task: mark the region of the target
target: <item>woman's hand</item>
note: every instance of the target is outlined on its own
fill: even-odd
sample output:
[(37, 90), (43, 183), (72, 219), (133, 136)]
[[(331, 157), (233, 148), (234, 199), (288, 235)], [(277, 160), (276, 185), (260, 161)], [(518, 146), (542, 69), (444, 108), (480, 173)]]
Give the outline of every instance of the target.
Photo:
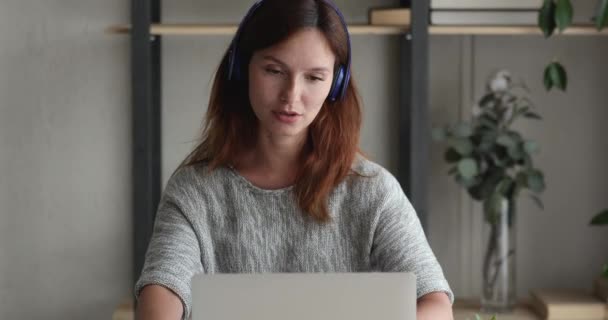
[(138, 302), (135, 320), (178, 320), (182, 318), (183, 312), (183, 306), (179, 297), (170, 290), (160, 285), (146, 285), (141, 291)]
[(447, 294), (443, 292), (433, 292), (423, 296), (417, 300), (417, 320), (453, 320), (452, 305), (450, 300)]

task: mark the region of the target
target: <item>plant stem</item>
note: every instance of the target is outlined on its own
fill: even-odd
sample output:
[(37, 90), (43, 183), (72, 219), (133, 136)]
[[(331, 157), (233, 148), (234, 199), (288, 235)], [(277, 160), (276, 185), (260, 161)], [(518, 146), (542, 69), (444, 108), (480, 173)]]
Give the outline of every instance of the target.
[(486, 251), (484, 259), (483, 271), (484, 283), (484, 287), (485, 297), (491, 297), (493, 292), (489, 274), (490, 272), (491, 262), (492, 258), (495, 254), (496, 248), (496, 243), (497, 239), (496, 238), (497, 228), (495, 224), (491, 224), (491, 228)]

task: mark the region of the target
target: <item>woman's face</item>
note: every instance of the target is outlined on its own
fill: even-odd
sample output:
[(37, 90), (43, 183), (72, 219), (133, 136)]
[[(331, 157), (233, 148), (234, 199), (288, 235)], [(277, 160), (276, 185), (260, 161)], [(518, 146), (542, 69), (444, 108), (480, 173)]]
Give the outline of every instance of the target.
[(285, 41), (268, 48), (254, 52), (249, 67), (249, 97), (254, 112), (259, 120), (260, 128), (264, 134), (269, 134), (274, 137), (304, 137), (308, 127), (318, 114), (328, 95), (332, 82), (335, 57), (325, 36), (317, 29), (312, 28), (297, 32)]

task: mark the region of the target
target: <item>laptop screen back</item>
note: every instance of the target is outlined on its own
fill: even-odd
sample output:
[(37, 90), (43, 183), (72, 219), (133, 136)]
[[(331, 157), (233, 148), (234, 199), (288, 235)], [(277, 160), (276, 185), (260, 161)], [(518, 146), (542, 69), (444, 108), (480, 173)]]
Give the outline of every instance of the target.
[(416, 312), (416, 279), (413, 273), (286, 273), (282, 274), (216, 274), (212, 275), (198, 274), (192, 280), (192, 320), (368, 320), (372, 319), (395, 320), (415, 320)]

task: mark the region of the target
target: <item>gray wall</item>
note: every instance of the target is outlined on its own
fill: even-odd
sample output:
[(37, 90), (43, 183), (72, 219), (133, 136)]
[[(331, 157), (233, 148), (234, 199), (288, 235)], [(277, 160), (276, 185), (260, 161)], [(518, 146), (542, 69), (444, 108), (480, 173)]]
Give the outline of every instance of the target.
[(0, 10), (0, 319), (109, 319), (116, 304), (129, 294), (131, 278), (130, 121), (129, 45), (127, 37), (104, 34), (107, 25), (129, 21), (129, 7), (126, 1), (64, 0), (41, 1), (1, 0)]
[[(0, 5), (0, 197), (0, 319), (109, 319), (114, 306), (131, 293), (130, 109), (128, 37), (102, 33), (108, 25), (129, 21), (129, 7), (126, 1), (30, 1), (4, 0)], [(527, 81), (546, 121), (521, 125), (526, 135), (537, 138), (543, 148), (536, 161), (546, 172), (548, 188), (544, 196), (546, 209), (540, 212), (526, 198), (520, 202), (518, 228), (520, 296), (530, 288), (545, 286), (588, 286), (606, 257), (607, 230), (586, 227), (591, 214), (608, 205), (604, 195), (608, 185), (608, 152), (604, 120), (608, 118), (606, 86), (600, 82), (608, 66), (599, 58), (608, 54), (608, 45), (603, 37), (562, 38), (544, 41), (539, 37), (477, 37), (435, 36), (430, 40), (432, 122), (437, 125), (467, 117), (472, 101), (480, 96), (486, 75), (495, 67), (506, 67)], [(163, 182), (192, 146), (206, 108), (212, 75), (230, 39), (226, 36), (168, 37), (163, 40)], [(447, 168), (441, 159), (441, 145), (432, 145), (430, 242), (458, 296), (478, 294), (480, 211), (445, 173)], [(396, 167), (394, 107), (397, 99), (395, 66), (398, 62), (396, 36), (353, 36), (353, 69), (363, 97), (365, 122), (362, 134), (362, 147), (375, 160), (391, 169)], [(251, 1), (228, 1), (214, 8), (202, 1), (165, 1), (164, 16), (165, 22), (235, 22)], [(540, 75), (545, 62), (557, 55), (569, 68), (571, 82), (568, 94), (542, 92)], [(396, 1), (338, 1), (351, 22), (365, 22), (367, 6), (394, 5)]]

